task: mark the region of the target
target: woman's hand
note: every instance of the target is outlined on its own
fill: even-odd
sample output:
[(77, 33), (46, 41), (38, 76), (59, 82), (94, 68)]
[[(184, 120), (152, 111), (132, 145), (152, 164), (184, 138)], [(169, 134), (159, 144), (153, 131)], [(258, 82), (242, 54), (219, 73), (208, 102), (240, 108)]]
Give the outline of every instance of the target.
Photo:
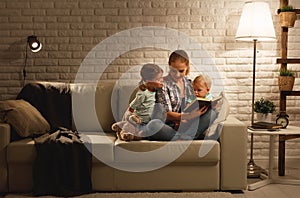
[(205, 114), (208, 109), (208, 108), (209, 107), (205, 106), (199, 109), (195, 109), (192, 111), (188, 113), (182, 113), (181, 121), (183, 122), (187, 122), (187, 120), (189, 120), (193, 119), (197, 117), (199, 117), (204, 114)]
[(204, 114), (205, 114), (208, 109), (208, 106), (206, 106), (202, 107), (202, 108), (198, 110), (197, 109), (195, 110), (199, 112), (199, 114), (198, 116), (200, 116)]

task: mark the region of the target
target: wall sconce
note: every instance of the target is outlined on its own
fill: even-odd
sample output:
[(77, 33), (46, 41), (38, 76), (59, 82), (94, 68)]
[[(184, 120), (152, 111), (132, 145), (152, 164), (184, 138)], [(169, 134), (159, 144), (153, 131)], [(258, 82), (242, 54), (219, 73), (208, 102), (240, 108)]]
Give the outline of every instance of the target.
[(39, 52), (42, 48), (42, 44), (37, 38), (35, 35), (32, 35), (27, 37), (27, 41), (25, 53), (25, 61), (23, 69), (23, 76), (24, 84), (26, 79), (26, 74), (27, 58), (28, 58), (27, 53), (28, 45), (31, 50), (31, 51), (35, 53), (35, 52)]
[(32, 52), (37, 52), (41, 50), (42, 49), (42, 45), (39, 41), (36, 36), (32, 35), (33, 36), (28, 36), (27, 41), (28, 44)]

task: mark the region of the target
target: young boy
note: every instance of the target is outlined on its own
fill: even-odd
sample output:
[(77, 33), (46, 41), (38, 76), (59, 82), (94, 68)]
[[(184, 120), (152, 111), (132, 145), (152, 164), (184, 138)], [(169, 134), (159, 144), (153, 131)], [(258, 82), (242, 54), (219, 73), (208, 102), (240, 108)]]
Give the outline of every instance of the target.
[(163, 77), (163, 71), (158, 65), (152, 64), (146, 64), (142, 66), (140, 73), (141, 77), (141, 81), (139, 83), (139, 89), (137, 92), (135, 97), (129, 106), (123, 117), (122, 121), (112, 124), (112, 130), (117, 132), (117, 135), (119, 139), (127, 141), (135, 140), (139, 140), (143, 139), (143, 130), (147, 124), (151, 120), (151, 116), (154, 108), (155, 102), (155, 98), (156, 90), (162, 87), (163, 80), (162, 75)]

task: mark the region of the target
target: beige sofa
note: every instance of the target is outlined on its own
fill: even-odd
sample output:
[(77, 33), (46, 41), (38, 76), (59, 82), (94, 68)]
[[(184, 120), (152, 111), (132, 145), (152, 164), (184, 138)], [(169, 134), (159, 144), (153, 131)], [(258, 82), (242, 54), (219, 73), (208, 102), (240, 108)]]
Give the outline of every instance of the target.
[[(94, 191), (144, 191), (167, 190), (200, 191), (223, 190), (241, 190), (247, 187), (246, 175), (247, 139), (246, 126), (236, 118), (229, 115), (226, 121), (221, 123), (222, 129), (218, 140), (177, 141), (171, 142), (149, 141), (145, 140), (128, 142), (117, 140), (114, 133), (112, 133), (110, 127), (112, 123), (120, 118), (127, 106), (130, 97), (135, 87), (117, 85), (113, 83), (100, 83), (96, 86), (87, 84), (69, 84), (72, 95), (73, 117), (73, 124), (83, 136), (87, 142), (92, 143), (93, 158), (92, 163), (92, 187)], [(0, 123), (0, 192), (32, 192), (32, 166), (36, 153), (33, 138), (27, 138), (11, 142), (11, 125), (4, 123)], [(57, 83), (38, 82), (34, 84), (56, 86)]]

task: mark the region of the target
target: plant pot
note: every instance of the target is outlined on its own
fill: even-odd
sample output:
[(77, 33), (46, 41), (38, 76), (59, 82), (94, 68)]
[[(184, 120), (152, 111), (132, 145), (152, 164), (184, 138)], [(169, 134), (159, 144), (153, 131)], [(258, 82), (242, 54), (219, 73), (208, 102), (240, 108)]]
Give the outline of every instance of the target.
[(278, 15), (280, 16), (280, 21), (281, 27), (287, 27), (289, 28), (294, 27), (295, 22), (297, 18), (296, 13), (294, 12), (282, 12)]
[(259, 122), (267, 122), (271, 123), (272, 121), (272, 113), (265, 113), (267, 114), (261, 113), (256, 113), (256, 120)]
[(293, 89), (295, 78), (294, 76), (278, 76), (278, 82), (279, 90), (282, 91), (292, 91)]

